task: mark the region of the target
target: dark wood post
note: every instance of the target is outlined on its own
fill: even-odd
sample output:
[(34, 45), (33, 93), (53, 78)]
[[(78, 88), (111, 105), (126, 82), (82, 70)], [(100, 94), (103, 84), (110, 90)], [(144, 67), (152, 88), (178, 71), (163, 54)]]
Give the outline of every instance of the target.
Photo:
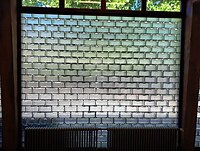
[(194, 151), (195, 149), (195, 143), (196, 121), (197, 115), (198, 99), (199, 85), (200, 63), (200, 1), (189, 1), (187, 7), (186, 19), (185, 38), (185, 52), (184, 63), (185, 61), (184, 70), (184, 78), (183, 99), (183, 114), (181, 118), (182, 118), (182, 141), (181, 145), (182, 151)]
[(19, 150), (18, 145), (19, 147), (19, 140), (18, 136), (19, 136), (18, 118), (17, 95), (17, 44), (17, 8), (16, 4), (17, 4), (16, 0), (1, 0), (0, 3), (0, 63), (1, 79), (2, 101), (2, 110), (3, 132), (3, 150), (6, 151), (15, 151)]

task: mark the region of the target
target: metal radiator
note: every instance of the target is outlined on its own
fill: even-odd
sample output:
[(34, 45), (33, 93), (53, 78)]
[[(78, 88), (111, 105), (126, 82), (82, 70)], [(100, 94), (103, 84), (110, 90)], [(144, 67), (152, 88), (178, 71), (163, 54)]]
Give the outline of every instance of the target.
[(129, 128), (125, 129), (119, 128), (110, 128), (112, 129), (108, 129), (108, 150), (111, 151), (177, 151), (178, 143), (178, 129), (168, 128)]
[(94, 129), (92, 128), (88, 129), (82, 128), (26, 128), (25, 131), (25, 147), (26, 151), (92, 151), (97, 149), (97, 143), (98, 129)]

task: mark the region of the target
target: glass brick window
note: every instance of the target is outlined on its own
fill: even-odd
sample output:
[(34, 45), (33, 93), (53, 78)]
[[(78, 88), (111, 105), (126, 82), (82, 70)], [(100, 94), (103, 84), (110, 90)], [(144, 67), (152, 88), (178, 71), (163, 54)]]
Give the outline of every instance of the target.
[[(179, 76), (180, 58), (181, 19), (171, 18), (122, 17), (106, 16), (69, 15), (22, 14), (22, 102), (22, 109), (23, 127), (32, 126), (75, 127), (96, 127), (100, 128), (115, 127), (133, 127), (137, 126), (142, 127), (177, 127), (178, 115)], [(102, 132), (101, 140), (105, 140), (104, 132)]]

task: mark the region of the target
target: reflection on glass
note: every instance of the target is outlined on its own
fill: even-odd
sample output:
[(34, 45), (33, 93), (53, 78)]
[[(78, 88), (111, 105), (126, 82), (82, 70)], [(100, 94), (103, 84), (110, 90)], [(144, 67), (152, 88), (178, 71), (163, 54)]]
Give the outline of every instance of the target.
[(100, 9), (101, 7), (101, 0), (65, 0), (65, 7), (68, 8), (78, 8), (93, 9)]
[(39, 7), (59, 7), (59, 0), (22, 0), (22, 6)]
[(141, 10), (141, 0), (107, 0), (106, 3), (106, 8), (109, 9), (124, 10), (133, 10), (133, 11), (137, 10)]
[(180, 2), (181, 4), (180, 0), (148, 0), (147, 3), (147, 10), (152, 11), (167, 11), (176, 12), (180, 12)]
[(197, 118), (196, 121), (196, 136), (195, 143), (195, 147), (200, 147), (200, 90), (199, 88), (198, 102)]

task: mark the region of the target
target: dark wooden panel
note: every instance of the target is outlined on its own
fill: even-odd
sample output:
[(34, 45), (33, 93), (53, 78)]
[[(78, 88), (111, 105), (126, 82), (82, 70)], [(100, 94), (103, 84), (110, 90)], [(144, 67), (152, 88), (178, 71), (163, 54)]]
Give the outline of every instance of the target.
[(19, 147), (18, 123), (17, 94), (17, 12), (16, 1), (14, 0), (1, 0), (0, 3), (0, 9), (1, 13), (0, 20), (0, 52), (1, 60), (0, 58), (1, 70), (1, 82), (2, 98), (2, 102), (3, 134), (3, 150), (6, 151), (12, 151), (19, 150), (18, 145)]
[(197, 114), (198, 99), (199, 85), (199, 75), (200, 67), (199, 69), (200, 61), (199, 57), (200, 55), (200, 50), (199, 52), (200, 44), (200, 32), (199, 28), (200, 22), (200, 2), (189, 2), (187, 8), (186, 24), (185, 33), (185, 56), (184, 61), (185, 63), (184, 68), (185, 66), (184, 73), (184, 78), (183, 99), (183, 105), (182, 112), (183, 110), (182, 119), (182, 143), (181, 147), (183, 151), (194, 151), (195, 149), (194, 145), (195, 141), (196, 120)]

